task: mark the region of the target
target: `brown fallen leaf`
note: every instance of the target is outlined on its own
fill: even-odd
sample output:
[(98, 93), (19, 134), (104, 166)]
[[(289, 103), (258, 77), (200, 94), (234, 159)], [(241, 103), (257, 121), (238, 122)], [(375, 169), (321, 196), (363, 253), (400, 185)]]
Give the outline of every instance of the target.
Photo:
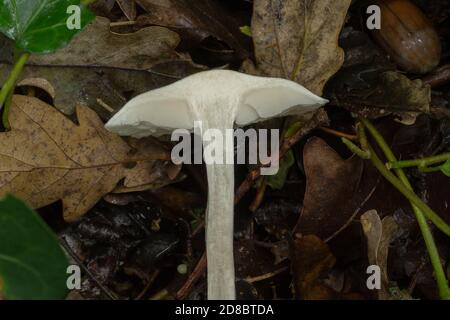
[(116, 2), (116, 0), (104, 0), (100, 1), (95, 1), (89, 5), (89, 7), (97, 16), (101, 16), (111, 18), (114, 16), (111, 12), (113, 9)]
[[(179, 42), (179, 35), (167, 29), (159, 27), (144, 28), (138, 32), (127, 35), (114, 34), (109, 31), (109, 21), (104, 18), (98, 18), (87, 30), (83, 30), (69, 46), (53, 54), (42, 56), (37, 55), (33, 56), (19, 78), (19, 82), (29, 78), (41, 78), (46, 80), (53, 86), (55, 94), (53, 104), (64, 113), (68, 115), (72, 114), (79, 103), (93, 108), (105, 121), (111, 117), (110, 109), (116, 110), (123, 106), (127, 101), (135, 96), (156, 88), (165, 86), (198, 71), (204, 71), (206, 67), (194, 64), (189, 55), (177, 53), (175, 49)], [(13, 42), (0, 34), (0, 83), (6, 81), (11, 69), (10, 65), (12, 60)]]
[(338, 45), (338, 37), (344, 23), (351, 0), (255, 0), (252, 24), (252, 32), (255, 49), (257, 69), (252, 71), (252, 65), (247, 62), (243, 68), (248, 72), (277, 77), (282, 77), (298, 82), (316, 94), (321, 95), (324, 87), (329, 78), (339, 70), (344, 60), (344, 52)]
[[(105, 121), (113, 115), (99, 104), (99, 100), (114, 110), (121, 108), (130, 98), (153, 89), (165, 86), (174, 82), (179, 79), (204, 69), (192, 65), (190, 60), (180, 60), (155, 66), (151, 71), (129, 70), (117, 68), (80, 67), (46, 66), (37, 66), (27, 65), (18, 81), (26, 80), (30, 86), (30, 82), (26, 79), (39, 78), (46, 79), (54, 88), (53, 104), (61, 111), (70, 116), (75, 110), (76, 105), (81, 104), (94, 109)], [(0, 64), (0, 84), (9, 76), (10, 66), (6, 64)]]
[[(303, 154), (306, 179), (306, 188), (303, 205), (300, 217), (295, 228), (294, 233), (299, 233), (303, 235), (315, 234), (322, 239), (328, 239), (348, 223), (348, 222), (354, 215), (356, 207), (352, 200), (354, 195), (358, 189), (363, 169), (363, 163), (361, 159), (357, 157), (353, 157), (347, 160), (343, 160), (326, 142), (319, 138), (313, 137), (305, 145)], [(362, 203), (358, 201), (358, 206)]]
[(178, 56), (174, 49), (179, 45), (180, 38), (176, 33), (166, 28), (156, 26), (144, 28), (134, 33), (126, 34), (119, 34), (111, 32), (108, 19), (102, 17), (98, 17), (72, 40), (69, 45), (52, 54), (42, 55), (32, 55), (29, 60), (28, 64), (35, 65), (68, 66), (101, 66), (139, 70), (146, 70), (159, 63), (164, 61), (177, 59)]
[[(409, 125), (415, 123), (416, 117), (421, 113), (429, 113), (431, 101), (431, 89), (429, 85), (424, 85), (420, 79), (412, 80), (402, 73), (395, 71), (388, 71), (377, 74), (376, 81), (366, 88), (356, 88), (341, 90), (334, 88), (332, 95), (334, 104), (344, 107), (350, 111), (357, 113), (365, 117), (376, 117), (385, 116), (392, 113), (402, 117), (402, 124)], [(335, 82), (345, 83), (344, 76), (340, 77)], [(333, 86), (335, 85), (333, 80)]]
[(64, 217), (66, 221), (74, 221), (83, 215), (103, 196), (112, 191), (122, 179), (124, 186), (131, 188), (150, 183), (159, 185), (170, 182), (167, 178), (156, 176), (152, 173), (162, 164), (170, 157), (168, 152), (150, 144), (145, 148), (134, 150), (121, 137), (107, 131), (95, 112), (86, 107), (77, 107), (78, 126), (52, 107), (36, 98), (21, 96), (14, 96), (10, 115), (11, 131), (0, 134), (0, 196), (11, 193), (21, 198), (34, 208), (42, 207), (61, 199), (63, 203)]
[(240, 32), (238, 21), (217, 1), (205, 0), (135, 0), (138, 4), (148, 12), (138, 17), (137, 21), (138, 25), (158, 25), (174, 29), (182, 35), (182, 37), (188, 39), (189, 45), (193, 46), (209, 36), (212, 36), (228, 44), (229, 47), (236, 51), (240, 58), (248, 58), (247, 45), (249, 38)]
[[(389, 248), (390, 244), (394, 239), (399, 227), (392, 216), (387, 216), (381, 220), (376, 210), (370, 210), (361, 216), (360, 221), (367, 240), (367, 251), (369, 264), (379, 266), (381, 270), (381, 290), (377, 291), (378, 297), (381, 300), (400, 298), (393, 296), (390, 289), (396, 286), (389, 280), (387, 267)], [(395, 290), (402, 293), (402, 299), (409, 298), (401, 290)]]
[(337, 298), (337, 293), (332, 289), (325, 285), (321, 280), (331, 269), (334, 265), (336, 260), (326, 244), (319, 238), (313, 235), (309, 235), (304, 237), (296, 238), (293, 241), (291, 250), (292, 270), (291, 269), (295, 293), (296, 298), (300, 299), (311, 300), (330, 299)]

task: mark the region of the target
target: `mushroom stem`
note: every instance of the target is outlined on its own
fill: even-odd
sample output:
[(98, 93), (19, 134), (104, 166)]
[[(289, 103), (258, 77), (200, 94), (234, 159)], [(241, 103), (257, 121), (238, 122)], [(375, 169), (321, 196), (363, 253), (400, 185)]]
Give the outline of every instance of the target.
[(204, 149), (203, 153), (207, 171), (208, 187), (208, 197), (206, 221), (207, 282), (208, 289), (207, 294), (209, 300), (234, 300), (236, 295), (235, 290), (235, 275), (233, 241), (234, 217), (234, 164), (229, 161), (230, 156), (234, 158), (234, 140), (227, 140), (227, 130), (233, 129), (238, 103), (233, 101), (217, 99), (214, 106), (201, 102), (196, 104), (193, 110), (194, 118), (201, 121), (201, 133)]
[(207, 173), (209, 189), (207, 213), (206, 236), (207, 264), (208, 294), (208, 300), (235, 300), (235, 276), (233, 246), (234, 208), (233, 202), (234, 190), (234, 169), (233, 165), (227, 164), (209, 164), (207, 167)]

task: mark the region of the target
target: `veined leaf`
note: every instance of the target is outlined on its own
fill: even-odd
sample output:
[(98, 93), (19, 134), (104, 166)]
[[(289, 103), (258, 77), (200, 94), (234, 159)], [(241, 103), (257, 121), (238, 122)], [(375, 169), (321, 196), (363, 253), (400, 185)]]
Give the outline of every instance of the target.
[(98, 202), (103, 196), (112, 191), (119, 192), (122, 186), (122, 191), (141, 190), (164, 185), (173, 182), (173, 176), (168, 174), (169, 169), (176, 176), (181, 168), (167, 162), (171, 153), (147, 140), (124, 140), (119, 136), (106, 130), (103, 123), (95, 112), (87, 107), (79, 106), (76, 110), (79, 125), (77, 125), (54, 108), (38, 99), (16, 95), (12, 101), (12, 107), (10, 115), (11, 131), (0, 133), (0, 197), (9, 194), (17, 195), (33, 208), (39, 208), (60, 200), (63, 204), (64, 218), (68, 221), (76, 221)]
[[(76, 34), (95, 17), (85, 6), (80, 5), (81, 0), (0, 0), (0, 31), (15, 41), (17, 47), (28, 52), (35, 53), (48, 53), (66, 45), (71, 39)], [(79, 29), (69, 29), (68, 22), (74, 12), (67, 9), (74, 4), (80, 7), (80, 20)]]
[(8, 299), (63, 299), (67, 293), (66, 281), (68, 261), (55, 236), (50, 229), (38, 215), (21, 201), (11, 196), (7, 196), (4, 200), (0, 201), (0, 281), (1, 285), (0, 292)]

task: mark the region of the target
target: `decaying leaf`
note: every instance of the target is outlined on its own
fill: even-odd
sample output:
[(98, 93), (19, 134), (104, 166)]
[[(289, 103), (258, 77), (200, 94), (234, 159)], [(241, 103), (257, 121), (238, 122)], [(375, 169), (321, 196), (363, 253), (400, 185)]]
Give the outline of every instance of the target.
[(318, 236), (322, 239), (327, 239), (345, 225), (354, 214), (355, 210), (354, 204), (350, 201), (358, 189), (363, 169), (362, 161), (358, 157), (354, 157), (347, 160), (342, 160), (340, 156), (320, 138), (311, 138), (304, 147), (304, 165), (306, 176), (306, 188), (303, 206), (300, 218), (294, 232), (304, 235), (314, 234)]
[(194, 1), (186, 0), (137, 0), (136, 2), (147, 11), (147, 14), (141, 15), (137, 20), (138, 24), (143, 25), (158, 25), (174, 29), (181, 34), (185, 38), (189, 39), (190, 45), (201, 41), (209, 36), (212, 36), (228, 44), (229, 47), (236, 51), (241, 58), (249, 56), (245, 48), (245, 44), (249, 42), (245, 35), (242, 34), (239, 29), (240, 26), (233, 16), (226, 11), (217, 1), (205, 0), (198, 0)]
[[(46, 79), (54, 88), (55, 95), (52, 102), (59, 110), (68, 115), (74, 112), (76, 105), (80, 104), (91, 107), (104, 119), (109, 119), (112, 114), (103, 107), (100, 102), (115, 110), (121, 108), (130, 98), (153, 89), (167, 85), (185, 76), (203, 70), (192, 65), (190, 60), (181, 60), (155, 66), (154, 71), (129, 70), (112, 68), (80, 67), (26, 66), (19, 81), (35, 78)], [(6, 79), (10, 71), (10, 66), (6, 64), (0, 64), (0, 82)]]
[(384, 86), (384, 94), (381, 96), (374, 96), (374, 99), (379, 98), (377, 99), (386, 103), (386, 97), (388, 100), (393, 109), (403, 109), (428, 113), (429, 111), (431, 100), (431, 89), (429, 85), (424, 85), (420, 79), (415, 80), (411, 80), (406, 76), (398, 72), (390, 71), (381, 74), (381, 79)]
[(308, 300), (331, 299), (337, 296), (336, 292), (324, 284), (320, 279), (329, 272), (334, 265), (336, 260), (326, 244), (319, 238), (313, 235), (306, 236), (294, 239), (292, 247), (292, 275), (296, 298)]
[(10, 120), (12, 131), (0, 133), (0, 195), (11, 193), (24, 200), (35, 209), (62, 199), (63, 203), (64, 215), (65, 220), (70, 221), (76, 220), (88, 210), (103, 196), (112, 191), (122, 179), (125, 187), (134, 187), (151, 184), (159, 186), (170, 180), (166, 177), (156, 176), (152, 173), (161, 164), (160, 160), (170, 159), (168, 153), (151, 144), (146, 149), (134, 150), (120, 137), (107, 131), (95, 112), (85, 107), (77, 107), (78, 126), (54, 108), (35, 98), (20, 96), (14, 96)]
[(337, 92), (333, 95), (335, 99), (334, 103), (341, 106), (346, 107), (349, 111), (356, 112), (364, 116), (385, 116), (392, 113), (397, 114), (404, 119), (401, 122), (407, 125), (413, 124), (418, 113), (429, 113), (431, 100), (431, 89), (429, 85), (424, 85), (420, 79), (411, 80), (405, 75), (399, 72), (393, 71), (387, 71), (378, 75), (377, 82), (370, 87), (365, 89), (356, 88), (355, 90)]
[(391, 284), (388, 276), (387, 263), (389, 247), (398, 229), (397, 224), (392, 216), (387, 216), (381, 220), (376, 210), (370, 210), (361, 216), (360, 220), (365, 235), (367, 239), (367, 249), (369, 264), (379, 266), (381, 270), (381, 290), (378, 291), (378, 296), (380, 300), (393, 299), (390, 288), (394, 286)]
[[(55, 94), (53, 104), (64, 113), (68, 115), (72, 114), (79, 103), (94, 109), (104, 119), (109, 119), (112, 114), (105, 109), (116, 110), (123, 106), (130, 98), (153, 89), (167, 85), (186, 76), (196, 72), (205, 70), (205, 68), (194, 64), (188, 55), (180, 54), (174, 51), (179, 42), (179, 36), (170, 30), (160, 27), (149, 27), (132, 34), (122, 35), (110, 32), (108, 19), (99, 17), (87, 29), (82, 31), (70, 45), (54, 54), (42, 56), (33, 55), (19, 78), (19, 82), (29, 78), (41, 78), (46, 80), (53, 86)], [(6, 80), (10, 72), (11, 54), (13, 47), (12, 43), (5, 38), (0, 36), (0, 61), (5, 63), (0, 64), (0, 84)]]
[[(338, 47), (338, 38), (346, 16), (351, 0), (336, 1), (332, 0), (255, 0), (252, 27), (252, 33), (255, 46), (255, 52), (257, 67), (256, 72), (263, 75), (286, 78), (298, 82), (316, 94), (321, 95), (324, 86), (330, 77), (336, 73), (342, 65), (344, 58), (343, 50)], [(248, 64), (243, 68), (250, 72), (251, 68)]]
[(111, 32), (108, 19), (101, 17), (97, 17), (94, 22), (88, 26), (73, 39), (69, 45), (53, 54), (45, 55), (32, 55), (28, 64), (42, 65), (63, 66), (101, 66), (140, 70), (145, 70), (149, 69), (156, 64), (162, 61), (176, 59), (177, 55), (174, 51), (180, 40), (178, 35), (174, 32), (166, 28), (155, 26), (142, 29), (134, 33), (128, 34), (119, 34)]

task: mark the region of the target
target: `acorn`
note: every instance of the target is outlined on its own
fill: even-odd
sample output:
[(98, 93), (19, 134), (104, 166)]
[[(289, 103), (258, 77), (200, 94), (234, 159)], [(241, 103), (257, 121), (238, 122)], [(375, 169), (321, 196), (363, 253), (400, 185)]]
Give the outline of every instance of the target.
[(374, 38), (378, 43), (391, 57), (402, 70), (409, 72), (423, 74), (432, 70), (439, 64), (442, 50), (440, 40), (438, 35), (430, 21), (419, 8), (408, 0), (377, 0), (376, 3), (381, 9), (381, 29), (372, 31)]

